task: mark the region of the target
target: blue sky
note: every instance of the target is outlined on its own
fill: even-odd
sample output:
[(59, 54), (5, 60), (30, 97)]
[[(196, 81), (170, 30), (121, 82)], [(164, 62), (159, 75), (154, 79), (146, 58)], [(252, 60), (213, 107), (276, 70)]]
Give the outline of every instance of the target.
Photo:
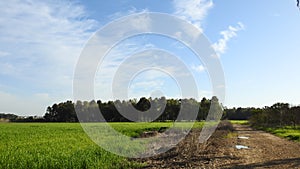
[[(0, 112), (10, 112), (22, 115), (44, 115), (47, 105), (73, 98), (72, 91), (72, 82), (74, 70), (81, 51), (88, 40), (96, 31), (108, 23), (123, 16), (141, 12), (161, 12), (177, 16), (195, 25), (205, 34), (218, 54), (223, 67), (226, 83), (226, 99), (224, 105), (229, 107), (238, 106), (255, 106), (259, 107), (268, 106), (276, 102), (286, 102), (295, 105), (300, 104), (300, 81), (298, 77), (300, 73), (300, 59), (299, 55), (300, 35), (300, 12), (296, 7), (296, 0), (281, 0), (277, 1), (265, 0), (240, 1), (236, 0), (223, 1), (219, 0), (188, 0), (184, 1), (174, 0), (160, 0), (102, 1), (40, 1), (32, 0), (0, 2)], [(198, 86), (199, 97), (212, 97), (211, 84), (204, 64), (197, 60), (191, 51), (183, 45), (171, 39), (164, 37), (152, 35), (144, 35), (127, 39), (113, 49), (106, 57), (95, 78), (95, 93), (96, 99), (109, 100), (111, 97), (107, 92), (115, 70), (122, 59), (141, 49), (160, 48), (170, 52), (180, 58), (188, 66), (194, 77)], [(180, 89), (174, 80), (160, 71), (151, 70), (142, 73), (133, 79), (128, 89), (129, 97), (151, 96), (151, 92), (160, 90), (168, 97), (180, 97)], [(154, 92), (154, 96), (162, 95)]]

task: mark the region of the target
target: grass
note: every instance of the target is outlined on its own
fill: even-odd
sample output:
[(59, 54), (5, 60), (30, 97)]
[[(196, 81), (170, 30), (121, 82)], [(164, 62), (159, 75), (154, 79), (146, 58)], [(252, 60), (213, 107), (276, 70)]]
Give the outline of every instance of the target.
[(273, 134), (283, 138), (287, 138), (286, 139), (295, 141), (300, 142), (300, 126), (295, 127), (297, 128), (290, 126), (284, 126), (286, 127), (276, 128), (270, 128), (272, 127), (264, 128), (259, 128), (262, 129)]
[(231, 138), (229, 139), (234, 138), (238, 137), (238, 134), (236, 132), (229, 132), (228, 134), (223, 137), (226, 138)]
[[(263, 130), (270, 133), (280, 137), (285, 138), (289, 140), (300, 142), (300, 126), (292, 127), (294, 126), (286, 126), (282, 127), (255, 127), (258, 129)], [(249, 123), (249, 121), (245, 120), (230, 120), (231, 123), (234, 124), (248, 125)]]
[[(84, 132), (79, 123), (0, 123), (0, 168), (11, 169), (21, 169), (51, 168), (55, 169), (64, 168), (76, 168), (80, 169), (91, 168), (140, 168), (143, 164), (133, 162), (123, 157), (111, 153), (101, 148), (90, 139)], [(170, 122), (166, 123), (110, 123), (111, 126), (120, 132), (131, 137), (136, 137), (144, 131), (153, 130), (158, 130), (162, 127), (171, 127), (173, 124)], [(201, 128), (203, 124), (199, 122), (194, 125), (195, 128)], [(185, 123), (181, 123), (178, 127), (183, 128), (188, 125)]]
[(130, 162), (124, 158), (110, 153), (102, 149), (91, 141), (87, 135), (83, 131), (80, 124), (70, 123), (46, 123), (42, 124), (32, 123), (7, 123), (5, 124), (0, 124), (0, 168), (12, 169), (25, 168), (94, 168), (128, 168), (139, 167), (139, 164)]
[(249, 121), (247, 120), (228, 120), (233, 124), (237, 124), (244, 125), (248, 125), (249, 123)]

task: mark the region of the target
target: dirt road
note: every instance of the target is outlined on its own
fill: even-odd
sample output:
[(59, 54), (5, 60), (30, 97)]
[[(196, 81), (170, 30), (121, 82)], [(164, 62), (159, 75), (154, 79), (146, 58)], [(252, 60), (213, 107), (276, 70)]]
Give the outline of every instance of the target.
[[(138, 160), (138, 161), (147, 163), (146, 168), (251, 168), (276, 168), (280, 169), (289, 168), (300, 168), (300, 144), (283, 139), (261, 131), (254, 130), (248, 126), (242, 125), (233, 125), (233, 130), (228, 123), (222, 125), (205, 144), (199, 144), (198, 141), (200, 130), (193, 130), (187, 137), (174, 148), (167, 152), (154, 157)], [(248, 149), (237, 149), (236, 145), (248, 146)]]
[(249, 147), (249, 149), (246, 149), (235, 151), (234, 154), (239, 159), (235, 167), (238, 168), (281, 168), (279, 169), (286, 168), (300, 168), (300, 144), (280, 138), (271, 134), (261, 131), (254, 130), (248, 126), (242, 125), (234, 125), (234, 129), (236, 130), (238, 137), (250, 137), (247, 139), (237, 139), (236, 144), (244, 145)]

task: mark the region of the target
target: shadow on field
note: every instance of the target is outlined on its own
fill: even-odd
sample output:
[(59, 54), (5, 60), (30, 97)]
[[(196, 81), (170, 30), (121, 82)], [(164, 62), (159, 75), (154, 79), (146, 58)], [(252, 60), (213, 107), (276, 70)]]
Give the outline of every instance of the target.
[(244, 168), (251, 169), (252, 169), (260, 167), (268, 167), (268, 168), (272, 167), (276, 167), (276, 168), (286, 164), (289, 164), (289, 167), (292, 168), (299, 168), (300, 166), (300, 158), (289, 158), (285, 159), (282, 159), (274, 160), (262, 163), (256, 163), (244, 165), (238, 165), (238, 164), (234, 167), (233, 168), (231, 163), (229, 167), (228, 165), (228, 168), (241, 169), (246, 169)]

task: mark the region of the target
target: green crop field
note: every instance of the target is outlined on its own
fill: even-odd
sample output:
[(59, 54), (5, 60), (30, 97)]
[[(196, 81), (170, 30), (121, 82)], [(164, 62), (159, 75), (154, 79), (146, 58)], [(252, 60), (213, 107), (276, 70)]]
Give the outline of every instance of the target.
[[(143, 164), (133, 162), (123, 157), (118, 156), (104, 150), (94, 143), (84, 132), (79, 123), (0, 123), (0, 168), (11, 169), (19, 169), (50, 168), (76, 168), (80, 169), (87, 168), (140, 168)], [(158, 130), (162, 127), (171, 127), (173, 123), (109, 123), (112, 127), (124, 134), (132, 137), (136, 137), (145, 130)], [(200, 127), (204, 124), (197, 122), (193, 127)]]

